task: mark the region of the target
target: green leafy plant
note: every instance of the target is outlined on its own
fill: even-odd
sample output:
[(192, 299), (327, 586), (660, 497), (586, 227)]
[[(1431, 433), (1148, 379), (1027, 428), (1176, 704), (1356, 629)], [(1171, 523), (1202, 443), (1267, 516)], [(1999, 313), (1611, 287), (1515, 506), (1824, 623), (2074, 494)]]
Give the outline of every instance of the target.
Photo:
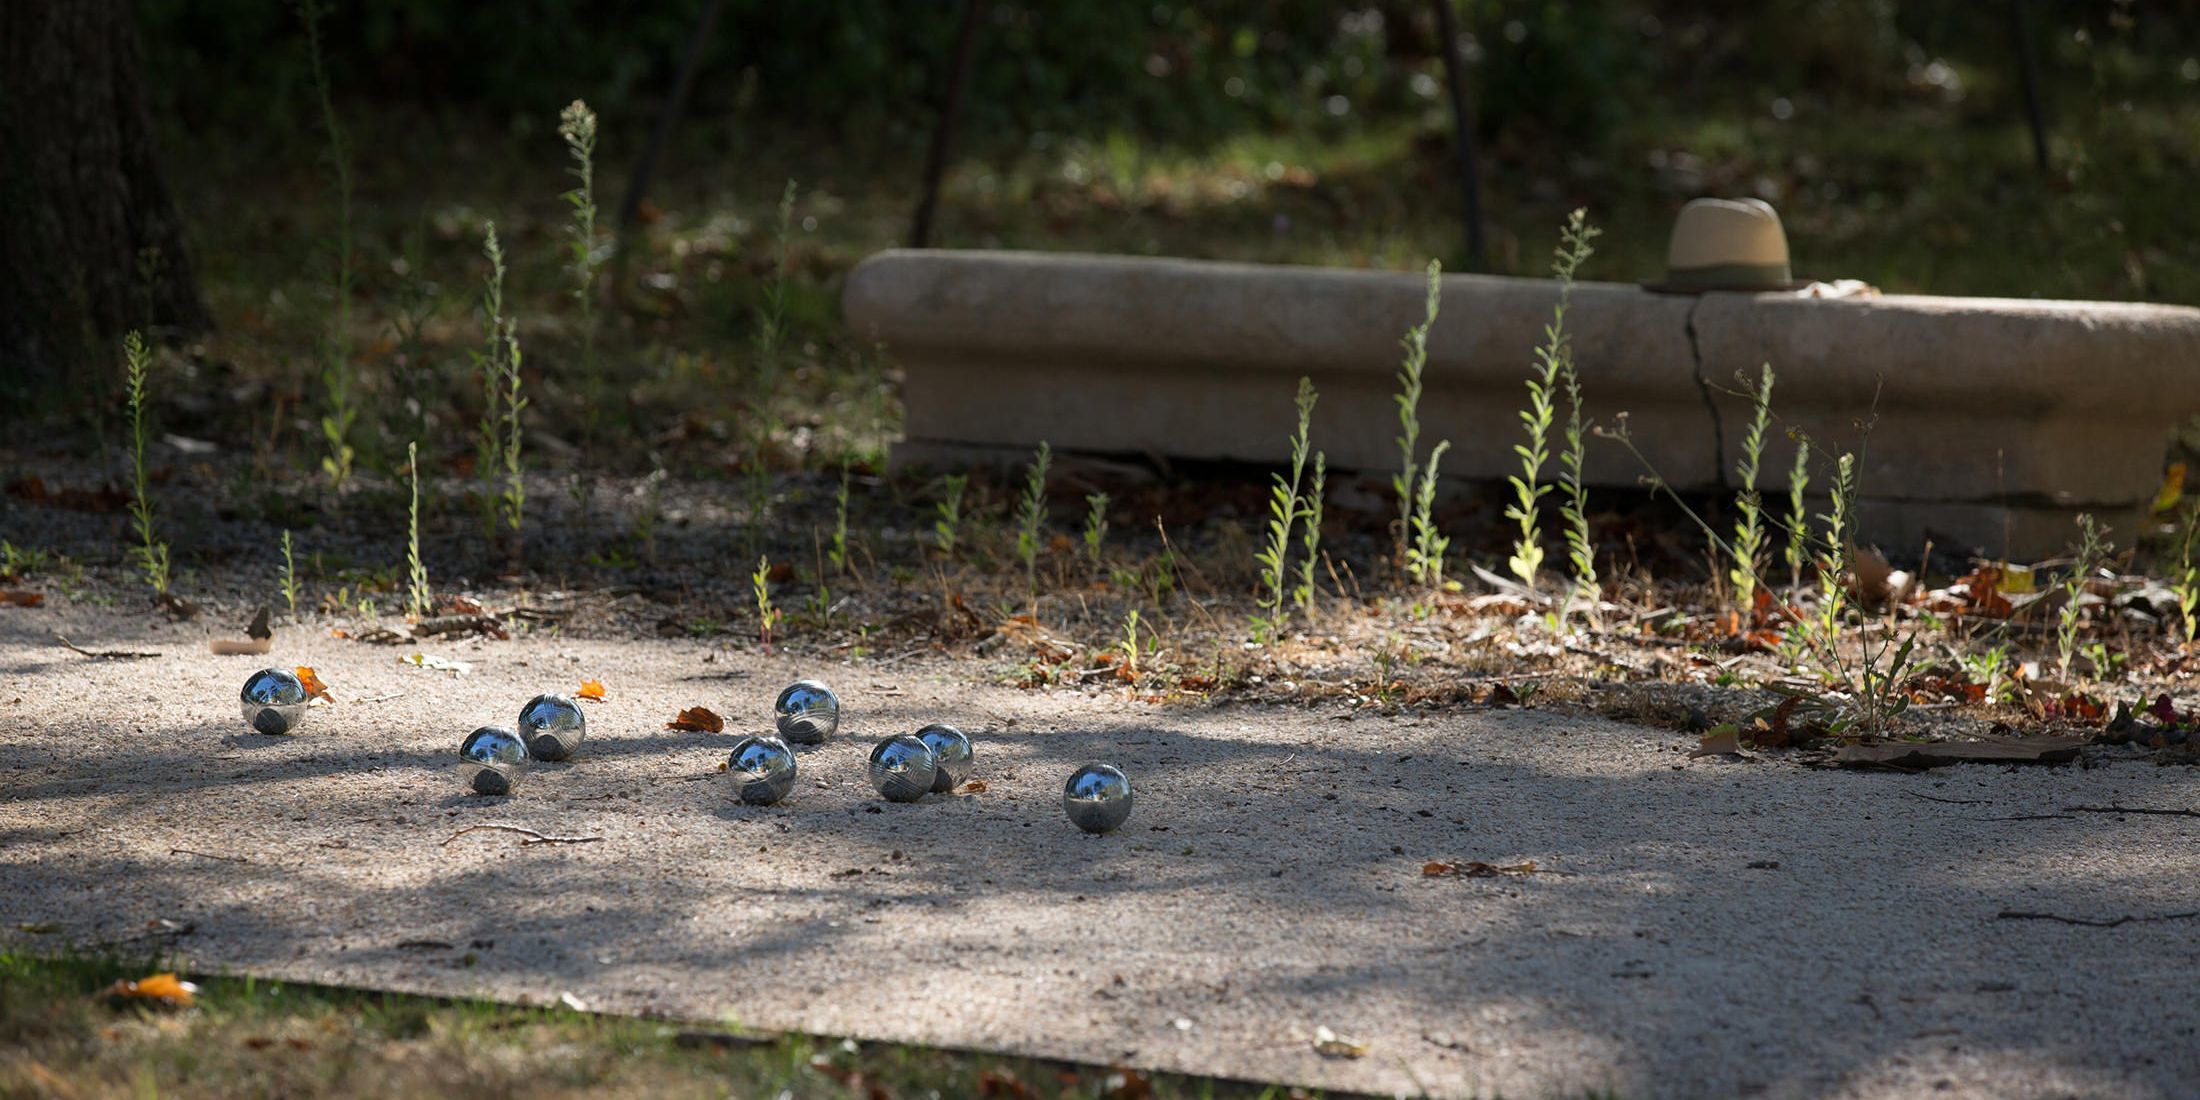
[(1088, 510), (1083, 528), (1082, 539), (1089, 559), (1096, 565), (1100, 562), (1103, 544), (1108, 529), (1107, 510), (1111, 502), (1108, 493), (1096, 492), (1085, 497)]
[(280, 581), (280, 590), (285, 602), (289, 617), (295, 620), (298, 591), (295, 568), (293, 540), (292, 532), (286, 528), (282, 534), (282, 549), (283, 563)]
[(417, 441), (410, 441), (407, 448), (407, 464), (411, 491), (408, 512), (408, 611), (415, 621), (427, 618), (432, 608), (432, 601), (427, 570), (421, 553), (420, 534), (420, 477), (417, 453)]
[(1046, 510), (1046, 484), (1051, 458), (1051, 446), (1042, 440), (1026, 473), (1026, 484), (1018, 505), (1017, 520), (1017, 553), (1027, 572), (1027, 584), (1036, 592), (1035, 562), (1041, 543), (1041, 529)]
[(1309, 448), (1310, 420), (1318, 397), (1310, 378), (1300, 378), (1295, 403), (1297, 412), (1289, 479), (1280, 474), (1273, 475), (1266, 545), (1255, 556), (1263, 592), (1260, 598), (1263, 614), (1252, 619), (1254, 639), (1265, 642), (1277, 636), (1283, 626), (1290, 541), (1303, 505), (1301, 490)]
[(2200, 498), (2196, 498), (2183, 512), (2180, 527), (2178, 567), (2171, 584), (2179, 605), (2179, 633), (2182, 644), (2189, 647), (2200, 637), (2200, 556), (2196, 556), (2196, 543), (2200, 543)]
[(835, 522), (830, 542), (826, 551), (826, 556), (834, 574), (846, 573), (849, 561), (847, 540), (848, 530), (848, 519), (851, 485), (851, 471), (848, 463), (843, 461), (835, 502)]
[(1450, 440), (1438, 442), (1432, 450), (1416, 490), (1412, 510), (1412, 540), (1408, 547), (1406, 560), (1409, 574), (1416, 583), (1434, 588), (1441, 586), (1444, 566), (1450, 543), (1449, 538), (1440, 534), (1434, 521), (1433, 508), (1442, 455), (1449, 449)]
[(1133, 680), (1138, 676), (1140, 659), (1142, 654), (1140, 630), (1140, 610), (1133, 608), (1128, 611), (1124, 625), (1125, 635), (1124, 640), (1118, 644), (1118, 649), (1122, 656), (1122, 667)]
[(352, 369), (349, 357), (350, 306), (353, 295), (353, 169), (347, 137), (335, 113), (321, 39), (321, 21), (329, 7), (318, 0), (302, 0), (298, 8), (306, 31), (310, 70), (327, 141), (325, 156), (337, 186), (338, 200), (335, 269), (332, 282), (333, 308), (327, 330), (323, 333), (321, 378), (326, 405), (320, 426), (329, 450), (320, 465), (338, 490), (350, 480), (355, 454), (349, 435), (359, 412), (354, 402)]
[(769, 588), (769, 580), (771, 568), (768, 558), (760, 556), (757, 566), (752, 575), (752, 589), (759, 617), (760, 644), (768, 653), (771, 649), (773, 634), (783, 614), (781, 610), (773, 606)]
[(167, 598), (171, 585), (169, 546), (156, 537), (153, 510), (150, 501), (146, 459), (147, 433), (145, 414), (149, 393), (151, 353), (140, 333), (133, 331), (124, 337), (127, 393), (132, 426), (133, 480), (132, 522), (140, 543), (130, 551), (156, 596)]
[(1585, 209), (1576, 209), (1561, 232), (1561, 240), (1553, 255), (1552, 272), (1561, 289), (1552, 320), (1545, 328), (1545, 343), (1537, 350), (1533, 370), (1527, 382), (1528, 404), (1519, 413), (1527, 441), (1513, 447), (1521, 462), (1521, 474), (1509, 477), (1517, 498), (1504, 514), (1520, 524), (1520, 533), (1507, 566), (1532, 592), (1544, 555), (1540, 525), (1540, 499), (1552, 489), (1541, 481), (1542, 468), (1549, 459), (1549, 434), (1555, 418), (1555, 398), (1563, 366), (1571, 354), (1565, 320), (1577, 270), (1593, 251), (1589, 242), (1599, 232), (1587, 224)]
[(639, 500), (633, 523), (634, 536), (641, 545), (645, 559), (653, 563), (656, 559), (654, 537), (662, 512), (663, 487), (669, 476), (656, 453), (651, 452), (651, 472), (644, 477), (637, 491)]
[(797, 193), (797, 183), (790, 179), (786, 183), (777, 208), (777, 229), (772, 277), (764, 286), (756, 339), (762, 381), (767, 395), (776, 390), (779, 360), (786, 336), (786, 311), (790, 244)]
[[(484, 253), (490, 264), (482, 305), (485, 317), (484, 345), (474, 356), (482, 378), (484, 405), (477, 445), (477, 472), (489, 484), (484, 493), (484, 536), (493, 535), (500, 521), (514, 533), (521, 530), (525, 499), (522, 454), (523, 431), (521, 414), (528, 403), (523, 394), (520, 345), (516, 335), (516, 319), (503, 315), (503, 298), (506, 263), (493, 223), (484, 223)], [(501, 474), (502, 489), (493, 488)]]
[(1786, 526), (1788, 535), (1785, 552), (1791, 587), (1800, 588), (1804, 582), (1803, 571), (1809, 556), (1810, 527), (1805, 494), (1810, 481), (1809, 462), (1811, 451), (1809, 439), (1799, 433), (1791, 433), (1797, 445), (1795, 460), (1789, 475), (1789, 506)]
[(933, 525), (937, 549), (945, 556), (952, 558), (960, 541), (964, 499), (968, 481), (967, 475), (947, 475), (943, 480), (942, 496), (935, 504), (936, 519)]
[(2108, 529), (2101, 526), (2090, 513), (2081, 513), (2077, 518), (2080, 535), (2073, 562), (2063, 584), (2063, 601), (2058, 613), (2056, 638), (2058, 665), (2061, 677), (2067, 681), (2074, 658), (2078, 652), (2078, 636), (2082, 621), (2082, 600), (2087, 584), (2105, 559), (2109, 545), (2106, 540)]
[[(1583, 413), (1582, 388), (1578, 369), (1568, 343), (1560, 360), (1559, 379), (1567, 398), (1568, 415), (1564, 431), (1565, 446), (1559, 454), (1560, 480), (1566, 492), (1559, 503), (1573, 584), (1566, 604), (1582, 604), (1593, 623), (1597, 621), (1601, 590), (1588, 520), (1587, 491), (1584, 469), (1587, 426)], [(1587, 243), (1601, 232), (1586, 223), (1584, 211), (1577, 211), (1583, 263), (1594, 252)], [(1567, 607), (1562, 606), (1550, 621), (1554, 630), (1562, 626)]]
[(1426, 267), (1426, 293), (1424, 319), (1421, 324), (1409, 329), (1401, 340), (1405, 355), (1398, 374), (1399, 392), (1393, 397), (1398, 409), (1401, 433), (1397, 440), (1400, 451), (1400, 468), (1392, 480), (1393, 491), (1399, 503), (1399, 516), (1395, 544), (1395, 557), (1403, 563), (1409, 545), (1418, 466), (1418, 442), (1420, 431), (1418, 404), (1423, 392), (1423, 375), (1427, 359), (1427, 338), (1436, 320), (1441, 302), (1441, 264), (1432, 259)]
[(1763, 521), (1762, 499), (1757, 484), (1775, 374), (1768, 363), (1762, 367), (1758, 386), (1752, 392), (1752, 418), (1743, 438), (1742, 457), (1736, 467), (1740, 485), (1736, 500), (1737, 518), (1733, 539), (1733, 559), (1728, 576), (1735, 589), (1737, 610), (1746, 623), (1753, 611), (1755, 594), (1764, 566), (1769, 541)]
[(593, 185), (593, 157), (597, 136), (598, 117), (583, 101), (576, 99), (561, 111), (558, 132), (566, 144), (577, 186), (560, 195), (572, 209), (572, 223), (567, 229), (571, 236), (572, 272), (575, 282), (574, 295), (581, 308), (585, 364), (593, 376), (595, 336), (593, 287), (599, 263), (595, 245), (596, 200)]
[(1303, 611), (1312, 612), (1315, 589), (1315, 570), (1319, 559), (1326, 486), (1326, 455), (1318, 450), (1314, 457), (1314, 468), (1308, 487), (1299, 507), (1302, 542), (1298, 579), (1292, 593), (1293, 604)]

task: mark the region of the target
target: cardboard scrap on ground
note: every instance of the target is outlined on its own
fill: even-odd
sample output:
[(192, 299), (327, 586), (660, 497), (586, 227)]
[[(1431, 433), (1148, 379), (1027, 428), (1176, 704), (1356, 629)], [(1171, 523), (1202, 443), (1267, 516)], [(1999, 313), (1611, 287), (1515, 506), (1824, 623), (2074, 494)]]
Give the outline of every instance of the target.
[(1962, 742), (1902, 743), (1846, 746), (1835, 752), (1834, 763), (1854, 767), (1877, 766), (1919, 769), (1962, 763), (2067, 763), (2075, 758), (2088, 739), (2079, 737), (2045, 737), (2020, 739), (2001, 738)]

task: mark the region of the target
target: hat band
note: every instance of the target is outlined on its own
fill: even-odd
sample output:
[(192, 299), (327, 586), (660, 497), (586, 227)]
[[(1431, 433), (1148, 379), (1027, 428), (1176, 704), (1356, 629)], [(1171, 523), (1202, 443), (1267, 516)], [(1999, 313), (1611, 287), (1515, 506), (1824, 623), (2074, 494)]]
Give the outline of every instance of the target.
[(1715, 288), (1762, 286), (1777, 287), (1793, 282), (1791, 266), (1784, 262), (1772, 264), (1733, 263), (1671, 269), (1668, 273), (1667, 284), (1674, 287)]

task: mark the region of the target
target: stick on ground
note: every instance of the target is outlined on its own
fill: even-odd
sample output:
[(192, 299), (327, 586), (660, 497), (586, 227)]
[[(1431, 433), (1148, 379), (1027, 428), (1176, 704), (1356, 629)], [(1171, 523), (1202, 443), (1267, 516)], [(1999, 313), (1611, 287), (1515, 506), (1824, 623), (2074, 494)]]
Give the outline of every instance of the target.
[(539, 844), (577, 844), (603, 841), (603, 837), (599, 835), (576, 837), (549, 836), (527, 828), (507, 824), (484, 823), (466, 826), (445, 839), (439, 846), (447, 846), (460, 837), (472, 832), (486, 830), (509, 832), (522, 835), (521, 847)]

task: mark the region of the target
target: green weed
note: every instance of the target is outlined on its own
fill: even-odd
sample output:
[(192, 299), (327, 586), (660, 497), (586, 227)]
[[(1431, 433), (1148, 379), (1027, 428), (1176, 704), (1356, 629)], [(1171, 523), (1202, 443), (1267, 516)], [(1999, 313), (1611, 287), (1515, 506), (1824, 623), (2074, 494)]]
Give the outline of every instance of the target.
[(1106, 492), (1096, 492), (1085, 497), (1088, 509), (1082, 532), (1082, 539), (1089, 560), (1096, 565), (1100, 563), (1104, 540), (1108, 530), (1107, 510), (1111, 500)]
[(407, 451), (407, 466), (410, 483), (410, 499), (408, 509), (408, 611), (416, 622), (427, 618), (432, 607), (432, 601), (427, 570), (421, 553), (420, 536), (420, 476), (417, 452), (417, 441), (409, 441)]
[(321, 378), (326, 406), (320, 425), (328, 450), (320, 465), (339, 491), (351, 476), (355, 453), (349, 437), (358, 413), (353, 394), (354, 380), (349, 354), (350, 311), (354, 285), (353, 214), (354, 174), (347, 137), (335, 113), (321, 39), (321, 21), (328, 8), (321, 0), (302, 0), (299, 10), (305, 26), (311, 75), (327, 140), (325, 155), (337, 186), (338, 217), (332, 315), (323, 338)]
[(772, 602), (769, 587), (769, 577), (771, 569), (768, 557), (760, 557), (756, 568), (752, 575), (752, 589), (758, 614), (760, 643), (767, 653), (771, 650), (773, 633), (783, 614)]
[(847, 543), (849, 506), (851, 486), (850, 465), (844, 460), (835, 500), (835, 523), (826, 556), (835, 575), (847, 572), (849, 562)]
[(1737, 518), (1733, 541), (1733, 558), (1728, 576), (1735, 587), (1737, 612), (1746, 622), (1753, 613), (1755, 593), (1765, 566), (1768, 537), (1762, 520), (1763, 506), (1757, 484), (1775, 374), (1768, 363), (1762, 367), (1758, 386), (1752, 392), (1752, 418), (1743, 438), (1742, 457), (1737, 466), (1740, 485), (1736, 500)]
[(777, 229), (772, 277), (763, 287), (763, 301), (759, 314), (756, 341), (762, 383), (767, 397), (776, 390), (779, 363), (786, 336), (787, 279), (789, 263), (789, 247), (798, 188), (795, 181), (790, 179), (786, 183), (777, 208)]
[(1293, 605), (1303, 611), (1312, 612), (1315, 589), (1315, 570), (1319, 560), (1326, 485), (1326, 457), (1324, 452), (1316, 451), (1312, 476), (1299, 508), (1302, 543), (1298, 579), (1292, 594)]
[(2109, 545), (2106, 540), (2108, 529), (2100, 526), (2090, 513), (2081, 513), (2077, 518), (2080, 535), (2074, 559), (2063, 585), (2063, 603), (2057, 615), (2056, 650), (2061, 678), (2068, 680), (2073, 660), (2078, 651), (2077, 641), (2082, 619), (2082, 600), (2091, 577), (2105, 559)]
[(963, 518), (963, 504), (968, 481), (967, 475), (956, 474), (943, 477), (941, 498), (935, 503), (935, 521), (933, 525), (936, 547), (943, 556), (952, 559), (960, 541)]
[(1433, 588), (1441, 586), (1444, 566), (1450, 543), (1449, 538), (1440, 534), (1434, 521), (1433, 508), (1442, 455), (1449, 449), (1450, 440), (1438, 442), (1432, 450), (1415, 492), (1412, 511), (1412, 539), (1407, 551), (1406, 561), (1409, 574), (1417, 584)]
[(282, 546), (283, 564), (280, 579), (280, 589), (289, 616), (292, 620), (296, 620), (298, 588), (295, 569), (293, 539), (292, 532), (286, 528), (282, 535)]
[(1027, 469), (1025, 489), (1020, 499), (1017, 515), (1017, 553), (1026, 570), (1028, 586), (1036, 599), (1035, 559), (1041, 546), (1041, 530), (1046, 510), (1046, 484), (1051, 458), (1051, 446), (1043, 440), (1035, 453), (1034, 460)]
[(1809, 557), (1809, 518), (1806, 501), (1807, 488), (1810, 480), (1809, 461), (1811, 451), (1809, 439), (1799, 433), (1792, 433), (1798, 448), (1789, 477), (1789, 502), (1785, 556), (1792, 587), (1800, 588), (1804, 582), (1803, 569)]
[[(1583, 476), (1587, 427), (1583, 415), (1582, 386), (1570, 344), (1566, 344), (1560, 359), (1559, 380), (1567, 398), (1568, 416), (1563, 435), (1565, 444), (1559, 455), (1560, 481), (1566, 490), (1559, 506), (1573, 582), (1567, 604), (1583, 603), (1592, 622), (1597, 621), (1601, 590), (1588, 522), (1586, 483)], [(1580, 259), (1574, 267), (1594, 253), (1589, 242), (1602, 232), (1586, 222), (1585, 210), (1575, 210), (1566, 229), (1579, 237)], [(1550, 620), (1554, 631), (1562, 626), (1567, 611), (1564, 604)], [(1570, 287), (1571, 271), (1561, 287)]]
[(1551, 269), (1561, 292), (1551, 323), (1545, 327), (1545, 343), (1536, 352), (1534, 369), (1526, 382), (1529, 400), (1519, 415), (1527, 440), (1513, 448), (1521, 461), (1521, 474), (1507, 478), (1515, 490), (1516, 500), (1504, 513), (1520, 525), (1520, 533), (1507, 566), (1533, 592), (1544, 555), (1540, 525), (1540, 499), (1552, 489), (1541, 481), (1542, 468), (1549, 459), (1548, 437), (1555, 418), (1554, 401), (1564, 365), (1571, 353), (1564, 325), (1577, 270), (1592, 252), (1589, 241), (1599, 232), (1586, 224), (1586, 210), (1577, 209), (1570, 217), (1555, 251)]
[(1254, 640), (1265, 642), (1280, 636), (1283, 623), (1291, 537), (1303, 506), (1301, 491), (1309, 449), (1310, 419), (1318, 397), (1310, 378), (1300, 378), (1296, 398), (1297, 419), (1292, 441), (1290, 476), (1274, 475), (1270, 503), (1270, 516), (1265, 547), (1255, 554), (1263, 594), (1260, 598), (1263, 614), (1252, 619)]
[[(485, 326), (483, 347), (473, 354), (482, 380), (484, 406), (477, 442), (477, 472), (484, 482), (484, 537), (493, 537), (500, 521), (516, 533), (520, 530), (524, 503), (521, 411), (528, 405), (522, 391), (520, 346), (516, 336), (516, 319), (504, 315), (505, 258), (493, 222), (484, 224), (484, 253), (490, 264), (482, 302)], [(494, 487), (499, 474), (504, 479), (501, 491)]]
[(150, 501), (146, 459), (147, 437), (145, 414), (149, 391), (150, 351), (140, 334), (134, 330), (125, 336), (124, 345), (127, 369), (126, 383), (132, 427), (133, 481), (132, 521), (140, 543), (130, 552), (156, 596), (168, 597), (171, 583), (169, 546), (156, 537), (153, 511)]
[(569, 228), (575, 298), (581, 308), (585, 368), (590, 378), (594, 378), (595, 356), (594, 284), (600, 260), (595, 247), (597, 207), (593, 185), (593, 157), (597, 136), (598, 117), (583, 101), (576, 99), (561, 111), (558, 132), (566, 144), (577, 186), (560, 195), (572, 209), (572, 222)]
[(1397, 439), (1400, 451), (1400, 469), (1391, 481), (1400, 509), (1395, 544), (1395, 558), (1402, 563), (1406, 558), (1413, 517), (1413, 502), (1417, 486), (1419, 424), (1418, 404), (1423, 392), (1423, 375), (1427, 359), (1427, 340), (1441, 305), (1441, 264), (1432, 259), (1426, 267), (1426, 293), (1424, 319), (1420, 325), (1410, 328), (1401, 340), (1406, 353), (1398, 373), (1399, 391), (1393, 398), (1398, 408), (1401, 434)]

